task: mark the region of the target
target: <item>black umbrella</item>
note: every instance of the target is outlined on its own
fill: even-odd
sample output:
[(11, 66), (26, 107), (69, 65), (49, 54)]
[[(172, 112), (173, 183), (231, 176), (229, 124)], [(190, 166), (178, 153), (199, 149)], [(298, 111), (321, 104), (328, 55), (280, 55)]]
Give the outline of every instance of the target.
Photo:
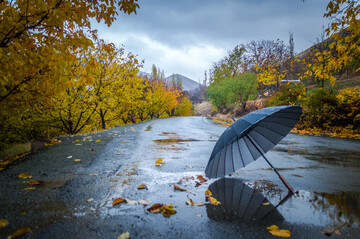
[(265, 108), (249, 113), (238, 120), (228, 127), (220, 137), (215, 146), (210, 157), (208, 164), (205, 170), (207, 178), (214, 178), (223, 177), (228, 174), (232, 173), (257, 159), (262, 156), (274, 170), (288, 189), (293, 193), (293, 190), (284, 178), (276, 170), (267, 159), (264, 154), (276, 145), (282, 139), (288, 134), (298, 121), (302, 113), (302, 107), (296, 105), (292, 106), (278, 106)]
[[(275, 206), (270, 203), (258, 190), (255, 190), (244, 184), (240, 179), (227, 178), (223, 178), (216, 181), (210, 185), (208, 189), (212, 192), (212, 196), (218, 200), (221, 204), (219, 205), (206, 204), (207, 213), (208, 217), (217, 221), (222, 220), (251, 222), (253, 221), (276, 224), (281, 222), (285, 219), (278, 211)], [(283, 200), (279, 203), (282, 203), (286, 200)]]

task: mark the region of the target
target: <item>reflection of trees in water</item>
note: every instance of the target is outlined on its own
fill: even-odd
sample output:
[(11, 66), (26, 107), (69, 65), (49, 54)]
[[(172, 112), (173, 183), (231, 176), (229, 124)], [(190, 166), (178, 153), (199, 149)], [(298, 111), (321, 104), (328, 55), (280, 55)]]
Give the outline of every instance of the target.
[(360, 193), (348, 192), (343, 192), (338, 194), (318, 193), (313, 193), (313, 197), (310, 201), (316, 210), (320, 210), (325, 213), (328, 214), (329, 218), (336, 222), (340, 223), (344, 221), (348, 221), (348, 226), (355, 226), (360, 227)]

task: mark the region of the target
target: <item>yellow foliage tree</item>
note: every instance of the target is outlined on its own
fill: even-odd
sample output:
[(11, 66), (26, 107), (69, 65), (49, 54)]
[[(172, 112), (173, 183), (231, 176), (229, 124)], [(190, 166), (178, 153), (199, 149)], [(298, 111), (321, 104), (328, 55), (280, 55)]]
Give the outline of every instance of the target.
[[(328, 66), (331, 70), (338, 71), (342, 69), (354, 60), (358, 61), (360, 54), (360, 2), (352, 0), (331, 0), (328, 4), (324, 16), (332, 20), (331, 24), (325, 30), (328, 36), (330, 36), (333, 41), (330, 45), (329, 52), (336, 52), (336, 54), (332, 54), (328, 53), (329, 57), (330, 57)], [(355, 71), (360, 71), (360, 64), (356, 64)]]

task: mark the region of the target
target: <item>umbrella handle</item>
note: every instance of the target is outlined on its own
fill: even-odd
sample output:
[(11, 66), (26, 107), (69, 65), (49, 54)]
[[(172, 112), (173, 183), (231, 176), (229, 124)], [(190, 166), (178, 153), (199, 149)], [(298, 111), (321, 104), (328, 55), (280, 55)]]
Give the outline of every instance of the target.
[(279, 177), (284, 184), (288, 189), (290, 192), (294, 194), (294, 190), (293, 189), (285, 179), (282, 175), (279, 175)]

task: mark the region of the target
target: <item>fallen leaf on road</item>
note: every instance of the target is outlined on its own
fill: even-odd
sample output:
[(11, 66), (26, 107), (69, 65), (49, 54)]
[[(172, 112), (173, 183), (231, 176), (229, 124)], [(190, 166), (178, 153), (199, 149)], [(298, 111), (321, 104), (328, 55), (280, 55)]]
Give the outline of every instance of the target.
[(33, 190), (37, 188), (34, 187), (30, 187), (26, 188), (21, 189), (23, 190)]
[(194, 168), (193, 167), (192, 165), (186, 165), (186, 167), (190, 168)]
[(113, 206), (120, 203), (124, 202), (126, 200), (123, 198), (118, 198), (114, 199), (112, 204)]
[(146, 189), (147, 190), (148, 189), (146, 184), (142, 184), (139, 186), (138, 187), (139, 190)]
[(189, 191), (189, 190), (185, 188), (178, 185), (174, 184), (174, 190), (183, 191)]
[(28, 227), (23, 227), (25, 228), (21, 228), (14, 232), (11, 236), (7, 237), (7, 239), (13, 239), (21, 236), (27, 234), (25, 233), (31, 232), (31, 229)]
[(81, 146), (83, 144), (74, 144), (77, 146)]
[(207, 197), (211, 197), (212, 195), (211, 191), (210, 190), (206, 190), (205, 193), (206, 198)]
[(194, 177), (192, 176), (185, 176), (181, 178), (177, 183), (178, 184), (182, 184), (182, 182), (185, 178), (186, 181), (190, 180), (194, 180)]
[(165, 162), (164, 163), (162, 158), (158, 158), (155, 162), (155, 166), (159, 166), (157, 167), (162, 166), (166, 163)]
[(274, 225), (272, 225), (268, 227), (265, 229), (272, 230), (278, 230), (279, 229), (278, 226)]
[(265, 206), (270, 205), (270, 202), (265, 202), (261, 204)]
[(93, 200), (95, 199), (91, 198), (86, 200), (88, 202), (94, 201)]
[(145, 206), (149, 205), (151, 203), (150, 200), (144, 199), (140, 200), (139, 199), (138, 203)]
[(282, 230), (272, 230), (268, 231), (271, 232), (269, 233), (275, 236), (284, 237), (289, 237), (291, 236), (291, 232), (288, 230), (280, 229)]
[(95, 140), (95, 142), (101, 142), (101, 140)]
[(75, 142), (79, 142), (81, 140), (76, 139), (78, 140), (75, 140)]
[(200, 183), (204, 183), (208, 181), (208, 180), (203, 177), (202, 175), (198, 175), (197, 178), (200, 182)]
[(161, 207), (162, 211), (163, 212), (161, 212), (163, 216), (168, 217), (177, 213), (178, 212), (174, 209), (172, 204), (167, 204), (169, 205), (164, 205)]
[(94, 151), (94, 149), (92, 148), (90, 148), (89, 151)]
[(4, 227), (8, 225), (9, 223), (9, 221), (5, 219), (0, 219), (0, 227)]
[(146, 210), (152, 213), (156, 213), (161, 212), (161, 207), (164, 205), (160, 203), (155, 203), (157, 204), (154, 204), (149, 208)]
[(138, 202), (133, 200), (127, 199), (125, 199), (126, 203), (129, 204), (133, 205), (138, 204)]
[(120, 153), (116, 153), (116, 155), (120, 155)]
[(327, 236), (331, 236), (334, 233), (338, 234), (336, 235), (341, 235), (341, 231), (339, 229), (343, 227), (346, 223), (346, 221), (344, 222), (339, 226), (337, 228), (331, 229), (327, 229), (321, 232), (323, 233), (323, 234)]
[(195, 216), (199, 217), (203, 217), (202, 216), (201, 214), (195, 214)]
[(80, 162), (82, 160), (78, 159), (74, 159), (75, 162)]
[(121, 143), (126, 143), (126, 141), (122, 141)]
[(30, 174), (28, 173), (20, 173), (17, 177), (22, 179), (26, 179), (34, 177)]
[(289, 237), (291, 236), (291, 232), (289, 230), (279, 229), (278, 226), (274, 225), (268, 227), (265, 229), (268, 229), (270, 234), (275, 235), (273, 236), (285, 237)]
[(130, 233), (128, 232), (126, 232), (121, 234), (116, 238), (119, 239), (130, 239)]
[(39, 185), (44, 184), (44, 181), (38, 180), (31, 180), (27, 182), (27, 184), (32, 185)]
[(88, 174), (91, 176), (98, 176), (98, 174)]
[(209, 196), (208, 198), (209, 202), (213, 205), (220, 205), (221, 204), (219, 200), (218, 202), (217, 199), (213, 197)]
[(188, 196), (189, 200), (185, 203), (188, 205), (195, 206), (204, 206), (204, 203), (196, 203), (189, 197)]

